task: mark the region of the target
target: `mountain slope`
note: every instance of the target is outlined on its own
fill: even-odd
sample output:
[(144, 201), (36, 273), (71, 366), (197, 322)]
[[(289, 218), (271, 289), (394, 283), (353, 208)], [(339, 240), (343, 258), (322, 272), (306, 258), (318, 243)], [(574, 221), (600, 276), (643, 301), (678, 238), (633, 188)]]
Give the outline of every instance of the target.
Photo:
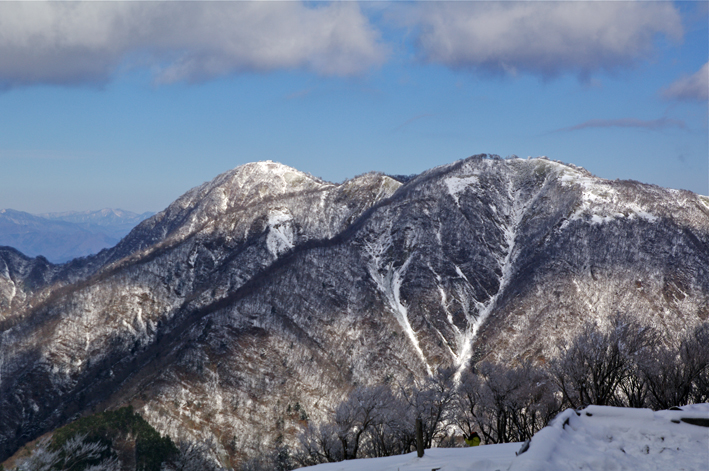
[(96, 211), (77, 211), (46, 213), (39, 214), (38, 216), (51, 220), (68, 222), (94, 233), (103, 233), (117, 241), (121, 239), (126, 235), (139, 223), (153, 215), (155, 213), (147, 212), (139, 214), (119, 209), (106, 208)]
[(106, 209), (92, 212), (48, 213), (37, 216), (19, 211), (5, 209), (0, 211), (0, 246), (10, 246), (31, 257), (42, 255), (54, 263), (63, 263), (78, 257), (83, 257), (97, 253), (103, 249), (113, 246), (137, 224), (148, 217), (151, 213), (137, 214), (119, 210)]
[[(23, 299), (2, 310), (0, 424), (0, 456), (79, 412), (131, 403), (159, 430), (174, 437), (213, 439), (215, 454), (233, 464), (282, 438), (290, 440), (301, 417), (291, 414), (293, 404), (316, 419), (353, 385), (420, 379), (439, 366), (462, 366), (481, 359), (544, 361), (554, 355), (557, 342), (575, 334), (587, 318), (603, 322), (618, 310), (639, 316), (659, 327), (667, 340), (709, 317), (709, 198), (632, 182), (612, 182), (593, 177), (583, 169), (542, 159), (489, 159), (478, 156), (427, 171), (403, 184), (381, 174), (367, 174), (336, 186), (273, 162), (246, 164), (188, 192), (165, 210), (140, 224), (114, 248), (60, 269), (44, 267), (44, 282), (27, 287)], [(6, 256), (9, 273), (26, 273), (33, 261)]]

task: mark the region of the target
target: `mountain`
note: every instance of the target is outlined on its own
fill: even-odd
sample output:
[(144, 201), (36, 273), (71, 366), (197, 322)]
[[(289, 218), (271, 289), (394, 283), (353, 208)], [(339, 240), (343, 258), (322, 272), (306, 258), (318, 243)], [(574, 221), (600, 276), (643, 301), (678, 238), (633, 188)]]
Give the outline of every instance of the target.
[(50, 213), (35, 215), (10, 209), (0, 209), (0, 245), (10, 246), (32, 257), (43, 256), (53, 263), (63, 263), (78, 257), (85, 257), (115, 245), (140, 222), (150, 217), (153, 213), (138, 214), (118, 209), (104, 209), (97, 211)]
[(231, 466), (280, 440), (292, 440), (302, 417), (319, 418), (353, 386), (421, 379), (440, 366), (462, 367), (481, 358), (512, 363), (527, 359), (542, 363), (554, 356), (558, 342), (573, 336), (588, 319), (602, 324), (619, 311), (658, 327), (667, 342), (709, 318), (709, 198), (685, 191), (669, 190), (632, 181), (604, 181), (577, 167), (543, 159), (503, 159), (476, 156), (405, 179), (370, 173), (336, 185), (274, 162), (247, 163), (189, 191), (163, 211), (140, 223), (114, 248), (59, 266), (0, 248), (0, 460), (19, 446), (79, 414), (131, 404), (159, 431), (172, 437), (211, 440), (215, 455)]
[(98, 211), (51, 213), (36, 215), (10, 209), (0, 210), (0, 245), (13, 247), (30, 256), (43, 256), (53, 263), (63, 263), (75, 258), (87, 256), (114, 245), (141, 221), (152, 215), (152, 213), (137, 214), (121, 210), (105, 209)]
[(97, 211), (77, 211), (46, 213), (37, 215), (52, 221), (60, 221), (72, 223), (92, 233), (102, 233), (112, 238), (116, 239), (116, 243), (131, 231), (135, 226), (156, 213), (150, 212), (146, 212), (139, 214), (119, 209), (105, 208)]
[(116, 244), (118, 240), (102, 233), (94, 233), (69, 222), (49, 220), (41, 217), (10, 209), (0, 210), (0, 245), (11, 246), (30, 256), (43, 256), (56, 263), (60, 263), (76, 257), (88, 255)]

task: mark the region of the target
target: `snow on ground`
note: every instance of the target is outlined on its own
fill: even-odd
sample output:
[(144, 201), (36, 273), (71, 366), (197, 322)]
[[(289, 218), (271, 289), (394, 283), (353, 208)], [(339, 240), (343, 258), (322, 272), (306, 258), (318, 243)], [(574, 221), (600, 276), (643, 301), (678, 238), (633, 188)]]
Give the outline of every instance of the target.
[(686, 406), (680, 410), (654, 412), (648, 409), (617, 408), (602, 406), (590, 406), (579, 412), (568, 410), (558, 415), (550, 425), (539, 432), (532, 439), (528, 451), (513, 461), (510, 471), (542, 471), (578, 469), (583, 470), (671, 470), (675, 471), (686, 470), (709, 471), (709, 427), (687, 424), (681, 419), (703, 419), (709, 422), (709, 404)]
[(315, 471), (427, 471), (437, 469), (441, 471), (565, 471), (569, 470), (686, 471), (709, 471), (709, 427), (691, 424), (684, 421), (699, 420), (709, 424), (709, 404), (698, 404), (684, 407), (680, 410), (654, 412), (648, 409), (635, 409), (600, 406), (590, 406), (578, 412), (570, 409), (559, 414), (552, 422), (533, 437), (527, 450), (517, 456), (522, 447), (521, 443), (490, 445), (468, 448), (428, 449), (420, 460), (415, 453), (378, 459), (368, 459), (324, 464), (303, 469)]
[(459, 194), (466, 190), (475, 190), (474, 185), (478, 185), (479, 177), (475, 174), (463, 177), (457, 176), (450, 177), (445, 180), (449, 193), (454, 199), (459, 206)]
[(507, 470), (516, 453), (521, 448), (522, 443), (505, 444), (464, 448), (437, 448), (425, 450), (424, 458), (418, 458), (416, 452), (383, 458), (353, 460), (334, 463), (329, 463), (301, 469), (306, 470), (321, 471), (429, 471), (438, 468), (442, 471), (500, 471)]
[(566, 186), (579, 186), (582, 190), (582, 198), (581, 203), (575, 212), (563, 223), (562, 228), (568, 226), (572, 221), (580, 219), (584, 220), (590, 214), (590, 224), (601, 224), (611, 222), (616, 219), (629, 218), (641, 218), (653, 223), (659, 220), (657, 216), (647, 211), (645, 207), (636, 202), (624, 200), (613, 187), (612, 182), (579, 172), (564, 166), (561, 170), (559, 181)]

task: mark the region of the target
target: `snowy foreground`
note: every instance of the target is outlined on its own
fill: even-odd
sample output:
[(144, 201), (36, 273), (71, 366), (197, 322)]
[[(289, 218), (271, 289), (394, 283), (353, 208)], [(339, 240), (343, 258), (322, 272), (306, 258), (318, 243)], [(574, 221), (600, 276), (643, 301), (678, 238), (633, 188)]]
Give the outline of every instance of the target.
[(423, 458), (419, 459), (415, 453), (376, 459), (366, 459), (324, 464), (302, 469), (317, 471), (430, 471), (436, 469), (443, 471), (508, 471), (620, 470), (709, 471), (709, 427), (689, 424), (681, 419), (702, 419), (709, 422), (709, 404), (698, 404), (684, 407), (680, 410), (654, 412), (648, 409), (634, 409), (599, 406), (590, 406), (581, 411), (567, 410), (557, 416), (550, 425), (538, 432), (531, 441), (528, 450), (516, 456), (524, 444), (518, 443), (482, 446), (473, 448), (427, 449)]

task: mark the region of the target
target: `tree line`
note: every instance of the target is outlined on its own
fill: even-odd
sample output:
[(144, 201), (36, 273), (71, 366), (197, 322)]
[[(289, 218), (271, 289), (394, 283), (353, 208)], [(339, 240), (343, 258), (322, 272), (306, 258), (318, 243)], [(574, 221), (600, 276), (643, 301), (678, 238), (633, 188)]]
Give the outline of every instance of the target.
[[(304, 466), (360, 458), (390, 456), (414, 451), (416, 443), (416, 420), (421, 418), (424, 448), (463, 446), (463, 438), (477, 432), (486, 444), (517, 442), (529, 439), (561, 411), (568, 408), (579, 409), (591, 404), (643, 408), (658, 410), (694, 403), (709, 402), (709, 323), (705, 323), (675, 339), (663, 338), (655, 329), (627, 316), (617, 315), (604, 328), (588, 322), (571, 341), (559, 346), (559, 354), (547, 363), (537, 364), (526, 361), (511, 365), (483, 361), (475, 363), (463, 371), (440, 368), (433, 375), (405, 383), (354, 387), (343, 401), (330, 411), (327, 420), (317, 423), (308, 419), (304, 410), (299, 410), (305, 424), (295, 445), (289, 446), (281, 436), (271, 452), (241, 464), (240, 471), (289, 470)], [(51, 438), (42, 441), (13, 467), (11, 471), (114, 471), (133, 468), (143, 471), (217, 471), (221, 469), (212, 456), (213, 444), (180, 442), (176, 445), (167, 437), (162, 437), (129, 407), (84, 418), (56, 431)]]
[(462, 438), (477, 431), (487, 444), (523, 441), (529, 439), (561, 411), (568, 408), (579, 409), (592, 404), (660, 410), (682, 405), (709, 401), (709, 323), (704, 323), (676, 340), (668, 342), (654, 329), (628, 316), (616, 315), (604, 329), (593, 323), (586, 323), (580, 333), (569, 342), (559, 346), (559, 356), (542, 365), (524, 361), (514, 366), (485, 362), (477, 363), (461, 373), (451, 369), (439, 369), (433, 376), (403, 385), (381, 385), (357, 387), (330, 413), (329, 420), (322, 423), (309, 423), (299, 436), (299, 444), (293, 451), (281, 446), (269, 469), (285, 469), (357, 458), (390, 456), (415, 450), (415, 420), (421, 417), (425, 447), (463, 446)]

